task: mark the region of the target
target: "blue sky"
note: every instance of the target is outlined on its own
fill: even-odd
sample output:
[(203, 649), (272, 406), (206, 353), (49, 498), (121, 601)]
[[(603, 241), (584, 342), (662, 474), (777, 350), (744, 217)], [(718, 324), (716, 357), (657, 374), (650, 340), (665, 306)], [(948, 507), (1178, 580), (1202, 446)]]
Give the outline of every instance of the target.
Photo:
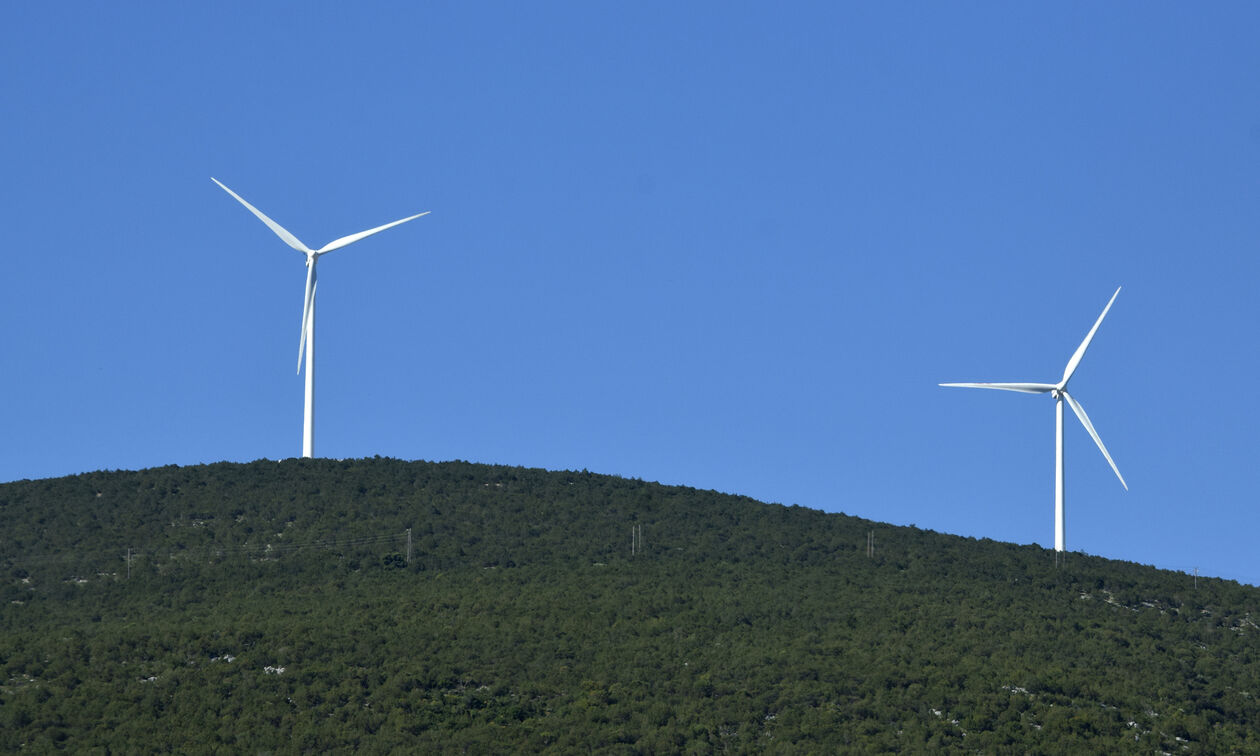
[(1066, 431), (1069, 549), (1260, 584), (1256, 392), (1257, 244), (1260, 240), (1260, 8), (1250, 3), (795, 3), (147, 3), (9, 3), (0, 21), (0, 209), (5, 240), (0, 321), (0, 480), (299, 454), (303, 382), (295, 373), (304, 272), (301, 258), (209, 180), (214, 175), (312, 246), (423, 210), (432, 214), (322, 258), (318, 304), (317, 455), (332, 457), (384, 456), (579, 469), (706, 488), (963, 535), (1053, 545), (1053, 401), (1047, 397), (939, 388), (944, 381), (1054, 381), (1116, 287), (1124, 287), (1071, 385), (1131, 486), (1127, 494), (1071, 415)]

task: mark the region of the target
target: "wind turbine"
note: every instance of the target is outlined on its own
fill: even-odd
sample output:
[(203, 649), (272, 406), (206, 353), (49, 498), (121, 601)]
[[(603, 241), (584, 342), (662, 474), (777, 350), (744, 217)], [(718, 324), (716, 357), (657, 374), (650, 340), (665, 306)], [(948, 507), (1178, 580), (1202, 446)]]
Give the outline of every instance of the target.
[(213, 181), (250, 211), (288, 245), (305, 255), (307, 271), (298, 358), (297, 372), (301, 373), (303, 353), (306, 361), (302, 457), (313, 457), (314, 327), (316, 280), (316, 265), (320, 256), (385, 230), (428, 214), (428, 211), (414, 215), (371, 229), (339, 238), (316, 250), (312, 250), (293, 235), (212, 176)]
[(1080, 403), (1067, 392), (1066, 387), (1106, 315), (1120, 292), (1118, 288), (1097, 320), (1068, 362), (1061, 380), (1056, 384), (1030, 383), (942, 383), (941, 386), (995, 389), (1035, 394), (1050, 394), (1056, 399), (1056, 462), (1055, 485), (1055, 548), (1057, 552), (1065, 552), (1064, 471), (1063, 407), (1065, 400), (1093, 439), (1126, 490), (1127, 485)]

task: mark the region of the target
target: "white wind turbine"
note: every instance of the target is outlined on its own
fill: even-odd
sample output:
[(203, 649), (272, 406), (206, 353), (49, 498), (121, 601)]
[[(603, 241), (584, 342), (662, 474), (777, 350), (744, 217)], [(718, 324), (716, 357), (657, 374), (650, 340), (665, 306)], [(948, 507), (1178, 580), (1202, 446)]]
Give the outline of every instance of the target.
[(1028, 383), (943, 383), (938, 385), (949, 387), (964, 387), (994, 389), (1036, 394), (1050, 393), (1056, 399), (1056, 462), (1055, 485), (1055, 549), (1059, 552), (1065, 551), (1064, 472), (1063, 407), (1065, 400), (1093, 439), (1126, 490), (1127, 485), (1083, 408), (1066, 390), (1067, 385), (1106, 315), (1119, 293), (1118, 288), (1085, 338), (1068, 362), (1061, 380), (1058, 384)]
[(297, 370), (301, 373), (304, 352), (306, 361), (302, 457), (313, 457), (313, 429), (314, 359), (313, 355), (316, 278), (316, 265), (320, 256), (385, 230), (422, 216), (427, 215), (428, 211), (411, 216), (368, 230), (342, 237), (329, 243), (317, 250), (312, 250), (293, 235), (212, 176), (213, 181), (249, 210), (287, 244), (306, 255), (307, 272)]

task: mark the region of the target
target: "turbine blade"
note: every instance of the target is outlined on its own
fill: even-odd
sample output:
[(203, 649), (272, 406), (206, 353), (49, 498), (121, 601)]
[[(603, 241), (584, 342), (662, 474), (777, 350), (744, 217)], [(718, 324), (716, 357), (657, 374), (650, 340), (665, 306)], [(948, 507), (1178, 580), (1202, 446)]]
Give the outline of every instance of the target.
[(301, 372), (304, 353), (306, 346), (310, 317), (314, 300), (316, 281), (315, 268), (317, 260), (312, 255), (308, 260), (308, 274), (305, 289), (303, 313), (298, 355), (297, 372)]
[(212, 180), (249, 210), (273, 231), (277, 235), (290, 246), (299, 251), (310, 255), (312, 251), (293, 235), (212, 176)]
[(1066, 366), (1063, 377), (1059, 385), (1065, 386), (1078, 366), (1095, 334), (1119, 293), (1120, 286), (1116, 291), (1083, 341), (1072, 356)]
[(1069, 405), (1097, 445), (1124, 487), (1127, 492), (1127, 484), (1117, 467), (1081, 405), (1065, 391), (1061, 391), (1062, 396), (1066, 399)]
[(1037, 383), (941, 383), (940, 386), (947, 387), (963, 387), (993, 389), (1004, 390), (1035, 394), (1048, 393), (1056, 389), (1056, 385)]
[(429, 214), (430, 210), (411, 216), (365, 231), (342, 237), (326, 245), (316, 252), (316, 254), (322, 254), (339, 249), (362, 239), (419, 217)]

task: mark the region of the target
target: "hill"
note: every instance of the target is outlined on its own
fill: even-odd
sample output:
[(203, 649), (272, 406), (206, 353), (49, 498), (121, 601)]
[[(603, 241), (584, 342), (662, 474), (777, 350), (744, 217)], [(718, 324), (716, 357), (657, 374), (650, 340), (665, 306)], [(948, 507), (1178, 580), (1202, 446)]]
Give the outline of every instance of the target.
[(1077, 554), (1057, 567), (1052, 551), (916, 530), (722, 494), (586, 473), (379, 459), (351, 461), (297, 460), (100, 473), (0, 485), (0, 749), (205, 752), (350, 750), (414, 752), (593, 751), (606, 753), (817, 752), (1243, 753), (1260, 751), (1260, 589)]

